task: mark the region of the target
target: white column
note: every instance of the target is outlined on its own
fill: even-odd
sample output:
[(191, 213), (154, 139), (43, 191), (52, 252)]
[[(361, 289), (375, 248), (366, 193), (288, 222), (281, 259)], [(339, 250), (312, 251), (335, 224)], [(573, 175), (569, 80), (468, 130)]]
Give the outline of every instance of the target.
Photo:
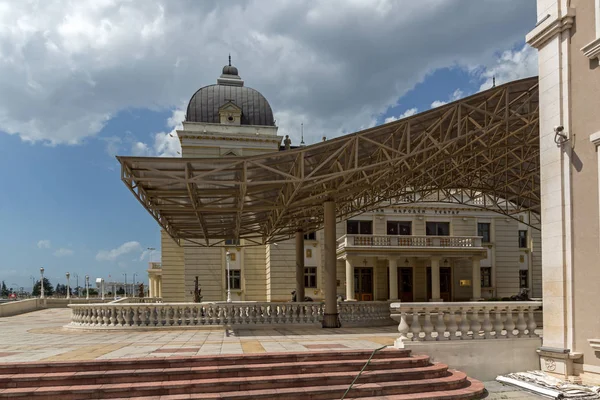
[(162, 298), (162, 276), (158, 276), (160, 277), (157, 277), (157, 289), (158, 297), (161, 298)]
[(431, 265), (431, 294), (432, 298), (428, 300), (435, 302), (441, 301), (440, 294), (440, 269), (439, 265), (440, 257), (430, 257)]
[(304, 272), (305, 268), (304, 261), (304, 233), (301, 229), (296, 232), (296, 238), (295, 242), (296, 246), (296, 302), (303, 302), (305, 297), (305, 291)]
[(477, 301), (481, 299), (481, 272), (480, 257), (473, 257), (472, 260), (472, 300)]
[(323, 319), (323, 328), (335, 328), (339, 327), (338, 319), (337, 300), (337, 286), (336, 265), (337, 261), (336, 252), (336, 206), (334, 201), (326, 201), (324, 204), (324, 265), (325, 291), (325, 309)]
[(349, 258), (346, 258), (346, 300), (355, 300), (354, 274), (354, 268)]
[(398, 299), (399, 294), (398, 287), (398, 273), (397, 258), (388, 258), (389, 268), (389, 296), (390, 300)]
[(153, 297), (153, 280), (152, 276), (149, 276), (148, 289), (149, 291), (148, 296), (152, 298)]

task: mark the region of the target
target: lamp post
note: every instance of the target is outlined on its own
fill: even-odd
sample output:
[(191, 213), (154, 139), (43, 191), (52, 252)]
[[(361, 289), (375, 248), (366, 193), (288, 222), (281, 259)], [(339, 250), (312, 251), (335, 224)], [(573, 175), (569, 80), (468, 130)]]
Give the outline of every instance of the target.
[(77, 295), (78, 299), (80, 297), (79, 292), (79, 287), (78, 280), (79, 278), (77, 273), (75, 274), (76, 280), (76, 287)]
[(89, 275), (86, 275), (85, 278), (86, 284), (85, 282), (86, 288), (86, 300), (89, 299)]
[(132, 297), (135, 297), (135, 286), (137, 273), (135, 273), (133, 274), (132, 283), (132, 288), (131, 293), (132, 291)]
[(32, 289), (31, 293), (33, 296), (33, 289), (35, 285), (35, 278), (32, 274), (30, 277), (30, 278), (32, 281)]
[(42, 266), (40, 269), (41, 279), (40, 298), (43, 299), (44, 299), (44, 269)]
[(105, 298), (105, 289), (104, 282), (105, 282), (103, 278), (101, 278), (101, 283), (100, 281), (101, 287), (101, 300), (104, 300)]
[(127, 297), (127, 273), (123, 273), (124, 277), (124, 296)]
[(67, 283), (66, 292), (66, 298), (69, 299), (70, 299), (70, 274), (68, 271), (66, 274)]
[(230, 280), (230, 253), (228, 250), (226, 253), (227, 273), (227, 300), (226, 300), (228, 303), (231, 302)]

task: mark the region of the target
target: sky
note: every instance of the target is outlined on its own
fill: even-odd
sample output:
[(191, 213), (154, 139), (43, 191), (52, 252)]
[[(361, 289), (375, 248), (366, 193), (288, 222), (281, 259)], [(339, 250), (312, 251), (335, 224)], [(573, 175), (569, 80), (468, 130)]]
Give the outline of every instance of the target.
[(160, 260), (160, 227), (122, 184), (116, 155), (179, 157), (179, 145), (175, 131), (181, 126), (187, 103), (197, 88), (215, 83), (230, 55), (246, 85), (259, 90), (270, 103), (281, 135), (290, 135), (293, 144), (299, 144), (301, 123), (307, 144), (368, 128), (421, 112), (491, 87), (494, 77), (497, 84), (537, 74), (537, 52), (524, 43), (524, 37), (536, 24), (535, 0), (324, 0), (320, 1), (184, 0), (0, 0), (0, 252), (0, 279), (10, 287), (30, 288), (42, 265), (50, 282), (65, 284), (65, 272), (71, 272), (71, 286), (83, 285), (83, 277), (126, 280), (147, 281), (147, 262)]

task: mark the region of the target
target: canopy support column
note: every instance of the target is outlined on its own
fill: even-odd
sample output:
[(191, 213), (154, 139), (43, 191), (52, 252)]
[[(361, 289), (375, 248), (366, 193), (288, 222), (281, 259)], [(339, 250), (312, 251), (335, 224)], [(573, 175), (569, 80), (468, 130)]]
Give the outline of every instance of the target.
[(337, 305), (337, 285), (336, 266), (337, 262), (336, 251), (336, 205), (334, 201), (329, 200), (324, 203), (324, 251), (325, 259), (324, 265), (325, 287), (325, 307), (322, 328), (339, 328), (340, 326)]
[(299, 229), (296, 233), (295, 239), (296, 249), (296, 302), (303, 302), (305, 297), (304, 272), (305, 268), (304, 263), (304, 233), (302, 229)]

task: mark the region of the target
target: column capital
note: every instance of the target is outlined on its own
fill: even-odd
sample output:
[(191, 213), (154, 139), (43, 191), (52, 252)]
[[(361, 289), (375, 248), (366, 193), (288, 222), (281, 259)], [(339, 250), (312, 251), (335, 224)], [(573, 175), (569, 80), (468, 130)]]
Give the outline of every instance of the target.
[(440, 256), (431, 256), (428, 258), (432, 261), (439, 261), (443, 258)]
[(599, 147), (600, 145), (600, 131), (595, 133), (591, 135), (590, 136), (590, 141), (597, 147)]

